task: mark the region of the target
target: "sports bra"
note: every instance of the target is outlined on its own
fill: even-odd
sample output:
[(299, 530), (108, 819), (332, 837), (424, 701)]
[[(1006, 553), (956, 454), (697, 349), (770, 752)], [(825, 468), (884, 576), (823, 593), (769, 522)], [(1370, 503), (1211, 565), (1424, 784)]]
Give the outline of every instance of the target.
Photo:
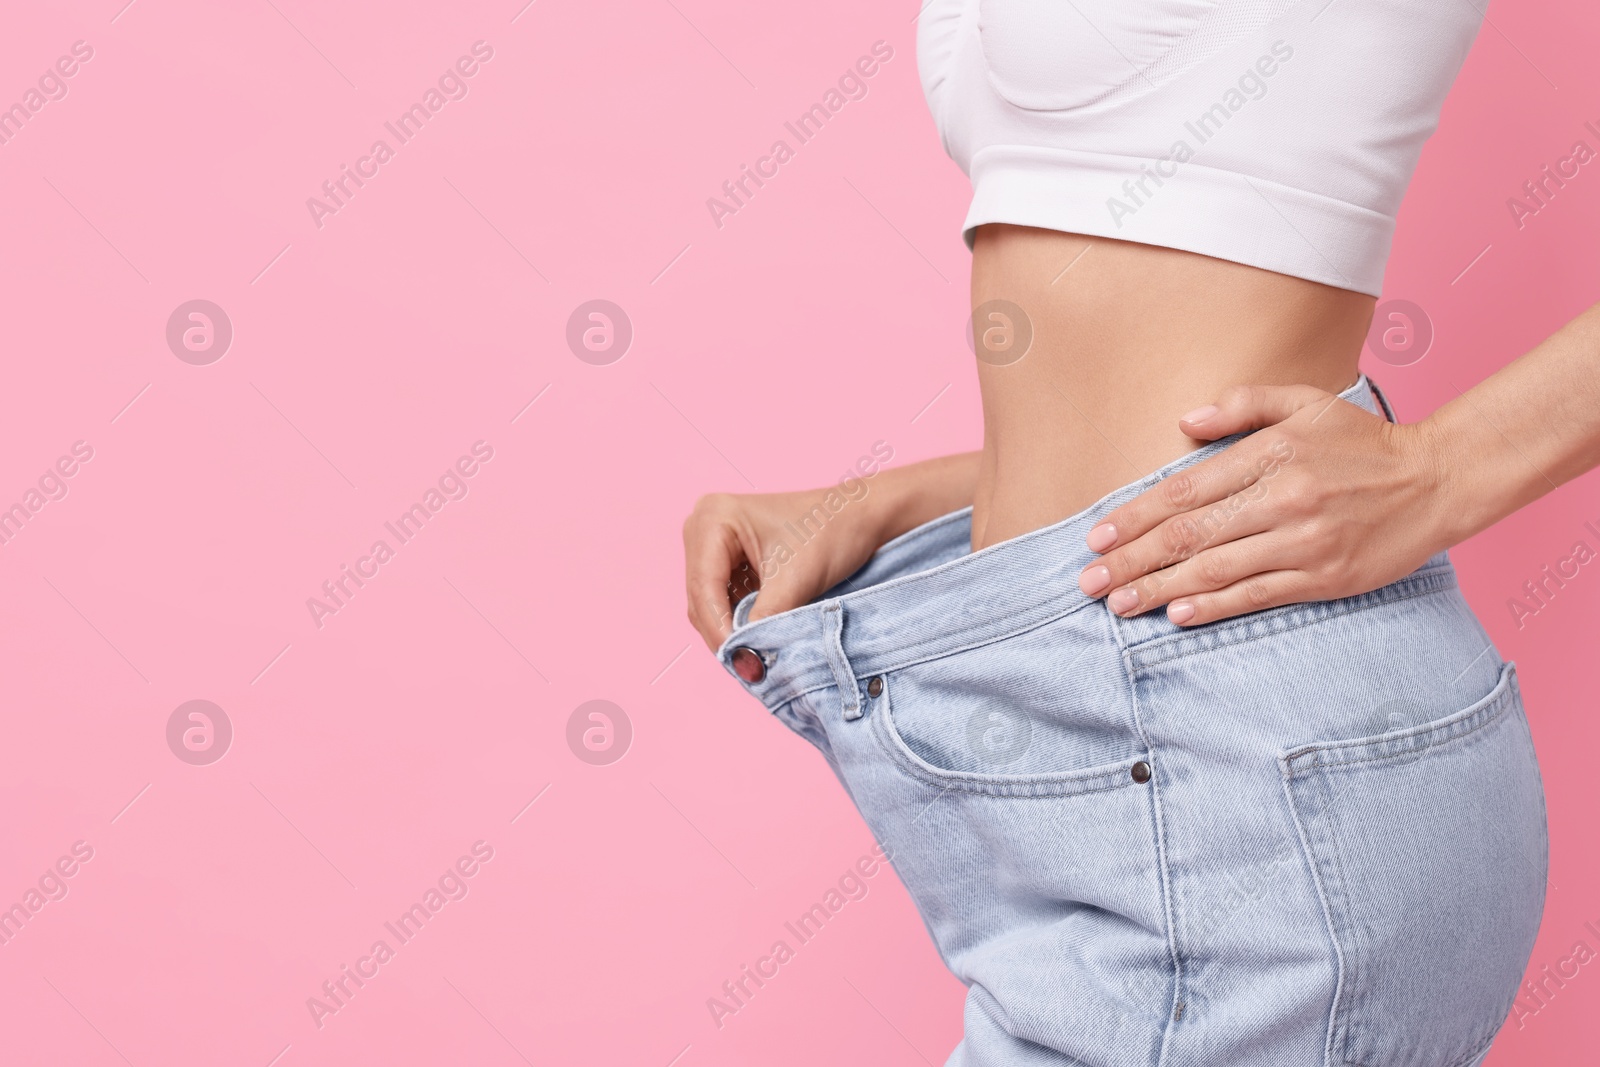
[(972, 179), (973, 195), (963, 230), (969, 249), (979, 224), (1010, 223), (1181, 249), (1378, 296), (1398, 208), (1426, 138), (1435, 130), (1441, 105), (1477, 34), (1483, 14), (1469, 0), (930, 0), (918, 19), (918, 68), (926, 98), (945, 149)]

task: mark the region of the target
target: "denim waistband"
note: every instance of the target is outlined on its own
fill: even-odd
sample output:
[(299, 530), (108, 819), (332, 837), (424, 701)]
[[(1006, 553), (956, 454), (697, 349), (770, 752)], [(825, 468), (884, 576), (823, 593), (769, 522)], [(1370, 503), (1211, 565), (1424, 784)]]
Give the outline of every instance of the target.
[[(734, 629), (717, 656), (734, 677), (734, 652), (750, 648), (766, 668), (761, 680), (743, 684), (771, 709), (805, 693), (988, 644), (1095, 605), (1105, 611), (1103, 600), (1086, 596), (1078, 587), (1079, 572), (1099, 556), (1085, 544), (1086, 535), (1102, 516), (1169, 476), (1211, 457), (1245, 436), (1235, 435), (1206, 445), (1117, 490), (1068, 519), (974, 552), (970, 551), (971, 507), (937, 518), (885, 544), (861, 570), (811, 604), (750, 623), (747, 617), (756, 596), (746, 597), (735, 610)], [(1159, 609), (1130, 619), (1115, 619), (1124, 645), (1203, 635), (1206, 627), (1184, 629), (1171, 624)], [(1339, 396), (1371, 413), (1392, 415), (1364, 374)], [(1432, 565), (1417, 574), (1436, 586), (1449, 578)]]

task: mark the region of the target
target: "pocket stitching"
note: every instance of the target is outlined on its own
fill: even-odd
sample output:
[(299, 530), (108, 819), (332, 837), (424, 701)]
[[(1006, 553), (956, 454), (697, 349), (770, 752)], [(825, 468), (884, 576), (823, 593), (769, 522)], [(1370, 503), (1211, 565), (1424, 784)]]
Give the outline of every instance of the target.
[(893, 722), (891, 706), (891, 681), (881, 674), (885, 687), (866, 718), (879, 720), (872, 728), (881, 746), (901, 772), (924, 784), (976, 794), (1024, 799), (1054, 798), (1109, 791), (1136, 784), (1131, 777), (1132, 764), (1149, 756), (1134, 756), (1115, 763), (1066, 772), (1050, 772), (1032, 775), (989, 775), (938, 768), (919, 757), (908, 745)]
[(1437, 745), (1427, 744), (1425, 751), (1460, 741), (1494, 724), (1510, 709), (1514, 695), (1515, 663), (1505, 662), (1496, 685), (1489, 693), (1464, 709), (1447, 717), (1391, 734), (1347, 740), (1315, 742), (1298, 746), (1279, 754), (1285, 778), (1295, 778), (1309, 769), (1354, 767), (1391, 761), (1414, 754), (1414, 750), (1350, 759), (1337, 759), (1335, 753), (1345, 749), (1358, 756), (1365, 750), (1404, 740), (1426, 738), (1439, 733), (1456, 731)]
[(1236, 646), (1304, 629), (1319, 623), (1340, 620), (1353, 613), (1449, 591), (1458, 585), (1450, 564), (1424, 568), (1389, 585), (1355, 596), (1333, 600), (1304, 602), (1250, 613), (1239, 617), (1149, 639), (1130, 646), (1128, 652), (1138, 668), (1156, 666), (1193, 655)]
[[(1338, 953), (1339, 985), (1331, 1026), (1330, 1038), (1339, 1049), (1349, 1049), (1349, 1017), (1357, 1010), (1360, 998), (1352, 982), (1348, 981), (1344, 947), (1340, 943), (1331, 918), (1331, 913), (1335, 903), (1347, 914), (1350, 910), (1347, 868), (1344, 844), (1338, 836), (1328, 832), (1323, 835), (1330, 845), (1329, 852), (1334, 861), (1334, 872), (1339, 880), (1334, 893), (1330, 893), (1329, 933)], [(1364, 1067), (1357, 1062), (1343, 1057), (1347, 1067)], [(1328, 790), (1330, 783), (1324, 780), (1324, 791)], [(1335, 895), (1339, 898), (1336, 902), (1330, 898)]]

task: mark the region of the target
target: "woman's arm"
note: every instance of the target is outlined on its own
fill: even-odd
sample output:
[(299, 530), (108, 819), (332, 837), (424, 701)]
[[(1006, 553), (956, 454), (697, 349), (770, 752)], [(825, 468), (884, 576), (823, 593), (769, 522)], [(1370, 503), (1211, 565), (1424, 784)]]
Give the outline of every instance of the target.
[(1451, 545), (1467, 539), (1534, 500), (1600, 464), (1600, 305), (1595, 305), (1527, 354), (1436, 411), (1429, 419), (1450, 483), (1446, 488), (1458, 511), (1444, 529)]
[(1600, 308), (1598, 304), (1523, 356), (1417, 424), (1394, 425), (1312, 387), (1240, 387), (1179, 421), (1188, 436), (1209, 441), (1254, 428), (1261, 431), (1117, 508), (1088, 535), (1089, 548), (1106, 554), (1079, 577), (1085, 594), (1107, 596), (1114, 612), (1131, 616), (1165, 605), (1174, 623), (1194, 625), (1278, 605), (1356, 595), (1401, 578), (1437, 552), (1461, 541), (1600, 463)]
[(857, 571), (881, 545), (927, 521), (973, 503), (981, 453), (965, 453), (880, 471), (852, 487), (847, 483), (802, 492), (763, 494), (713, 494), (700, 498), (684, 526), (688, 612), (691, 623), (714, 651), (732, 633), (732, 609), (750, 591), (762, 592), (750, 614), (755, 620), (803, 605)]

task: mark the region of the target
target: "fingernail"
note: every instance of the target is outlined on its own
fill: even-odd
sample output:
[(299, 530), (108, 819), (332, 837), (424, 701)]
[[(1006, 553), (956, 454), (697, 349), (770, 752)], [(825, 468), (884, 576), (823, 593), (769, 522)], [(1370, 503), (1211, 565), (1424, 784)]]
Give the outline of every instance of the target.
[(1207, 405), (1193, 410), (1182, 417), (1180, 421), (1192, 424), (1202, 423), (1217, 414), (1219, 409), (1214, 405)]
[(1192, 619), (1195, 613), (1194, 605), (1180, 601), (1169, 605), (1167, 613), (1170, 622), (1181, 625)]
[(1086, 536), (1087, 546), (1094, 552), (1103, 552), (1116, 543), (1117, 537), (1117, 531), (1114, 525), (1107, 523), (1101, 523), (1090, 530)]
[(1139, 595), (1134, 589), (1124, 588), (1118, 590), (1109, 597), (1108, 602), (1110, 609), (1119, 614), (1128, 611), (1138, 606), (1139, 602)]
[(1087, 596), (1095, 596), (1105, 589), (1111, 582), (1111, 575), (1108, 567), (1101, 565), (1087, 568), (1081, 573), (1079, 583), (1081, 591)]

